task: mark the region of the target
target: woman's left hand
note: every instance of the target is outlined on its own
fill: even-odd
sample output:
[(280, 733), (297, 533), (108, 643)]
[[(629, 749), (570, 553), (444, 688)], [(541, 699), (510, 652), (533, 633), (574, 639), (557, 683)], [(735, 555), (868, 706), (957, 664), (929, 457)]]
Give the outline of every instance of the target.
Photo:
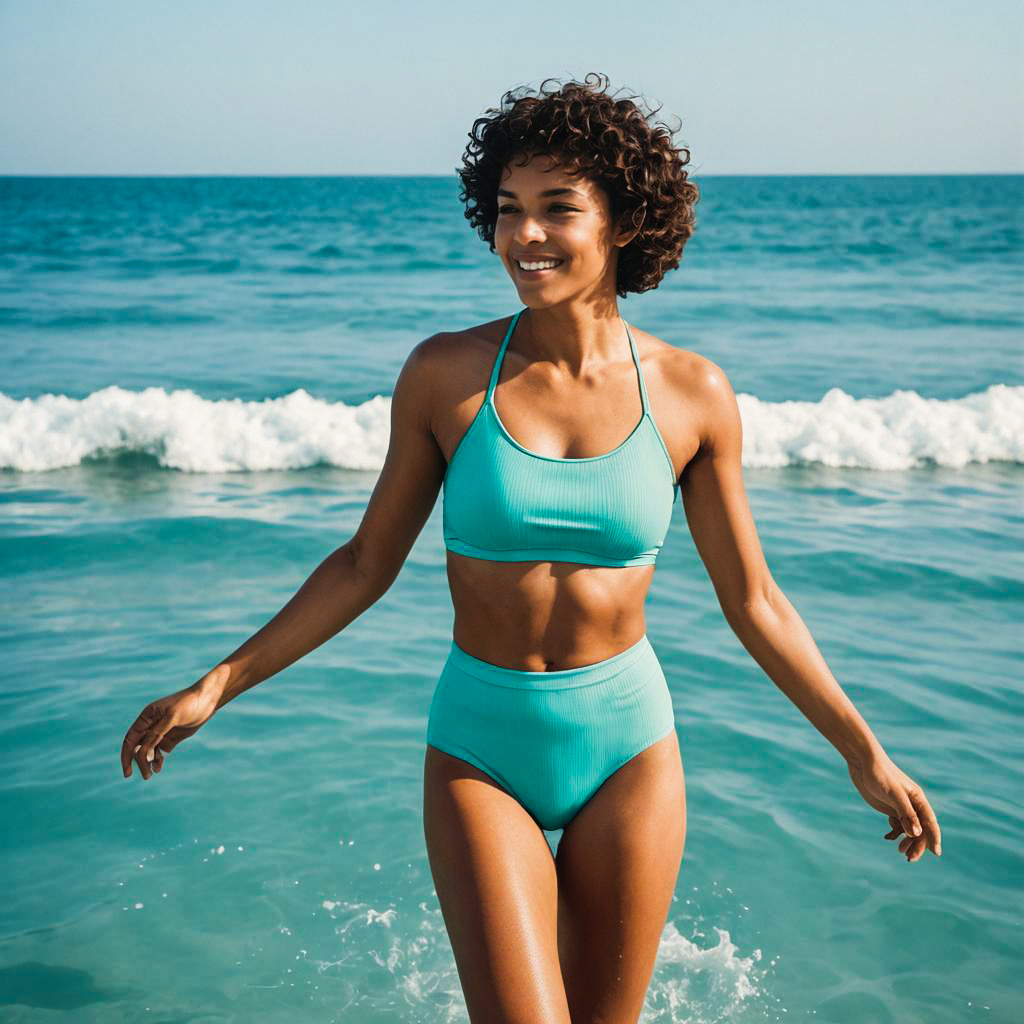
[(851, 780), (866, 802), (875, 809), (887, 815), (891, 829), (883, 838), (894, 839), (905, 833), (898, 846), (910, 862), (920, 859), (927, 847), (937, 856), (941, 856), (941, 832), (935, 815), (921, 787), (896, 766), (886, 754), (879, 753), (863, 762), (850, 761), (848, 765)]

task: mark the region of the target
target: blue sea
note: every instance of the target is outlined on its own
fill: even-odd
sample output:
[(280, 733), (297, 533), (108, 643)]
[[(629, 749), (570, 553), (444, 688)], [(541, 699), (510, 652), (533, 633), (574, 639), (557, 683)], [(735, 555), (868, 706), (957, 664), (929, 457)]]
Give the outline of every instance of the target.
[[(145, 703), (193, 683), (275, 614), (325, 556), (356, 531), (386, 452), (393, 381), (411, 347), (427, 336), (512, 314), (522, 306), (499, 261), (466, 224), (455, 177), (0, 178), (0, 816), (0, 1021), (216, 1023), (466, 1022), (466, 1007), (426, 858), (421, 816), (426, 714), (453, 629), (438, 504), (392, 589), (333, 640), (225, 707), (149, 780), (123, 778), (117, 759), (123, 734)], [(740, 397), (746, 485), (768, 563), (844, 687), (894, 761), (924, 788), (942, 825), (943, 855), (908, 863), (850, 783), (843, 760), (749, 657), (725, 622), (678, 505), (647, 604), (647, 631), (669, 679), (688, 787), (688, 829), (683, 864), (641, 1020), (643, 1024), (803, 1021), (884, 1024), (1024, 1021), (1021, 624), (1024, 582), (1024, 176), (699, 177), (698, 226), (680, 265), (657, 290), (619, 302), (627, 321), (720, 364)]]

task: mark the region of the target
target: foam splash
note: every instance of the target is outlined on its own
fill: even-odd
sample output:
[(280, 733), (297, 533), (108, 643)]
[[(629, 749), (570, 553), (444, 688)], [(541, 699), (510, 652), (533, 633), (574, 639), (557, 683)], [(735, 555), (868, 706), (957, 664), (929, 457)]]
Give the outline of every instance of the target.
[[(351, 983), (352, 995), (339, 1009), (360, 1010), (368, 1017), (371, 1010), (382, 1008), (385, 999), (393, 1013), (395, 994), (413, 1011), (428, 1011), (428, 1016), (414, 1018), (454, 1024), (467, 1021), (465, 1002), (439, 906), (420, 902), (417, 913), (405, 914), (405, 927), (390, 933), (392, 923), (401, 916), (394, 906), (380, 912), (362, 901), (330, 900), (329, 917), (335, 924), (334, 935), (341, 946), (355, 948), (337, 960), (310, 958), (319, 976)], [(368, 967), (369, 961), (377, 966), (378, 972)]]
[(753, 950), (750, 956), (741, 956), (727, 929), (713, 925), (718, 941), (713, 945), (701, 946), (681, 934), (673, 922), (669, 920), (663, 929), (654, 974), (639, 1024), (654, 1024), (666, 1020), (688, 1024), (715, 1024), (733, 1020), (743, 1007), (765, 1006), (768, 994), (763, 987), (770, 969), (759, 965), (763, 955), (760, 949)]
[[(381, 970), (362, 975), (346, 1008), (367, 1010), (377, 1004), (374, 993), (397, 995), (413, 1010), (431, 1009), (434, 1020), (451, 1023), (467, 1021), (464, 998), (439, 905), (420, 901), (417, 913), (406, 913), (404, 929), (381, 931), (373, 926), (382, 918), (398, 914), (394, 906), (379, 912), (361, 901), (332, 900), (329, 916), (336, 925), (333, 932), (342, 946), (353, 946), (360, 951), (354, 964), (349, 953), (336, 960), (309, 957), (319, 976), (338, 977), (337, 971), (344, 966), (346, 979), (369, 960)], [(662, 930), (655, 971), (637, 1024), (732, 1024), (746, 1011), (748, 1019), (766, 1019), (772, 1000), (765, 984), (771, 973), (759, 948), (743, 957), (726, 929), (713, 925), (718, 941), (702, 946), (682, 935), (671, 920)]]
[[(390, 428), (390, 398), (378, 395), (357, 406), (315, 398), (302, 388), (282, 397), (257, 401), (204, 399), (190, 390), (152, 387), (137, 392), (110, 385), (79, 400), (55, 393), (15, 401), (0, 392), (0, 468), (22, 471), (46, 471), (129, 453), (149, 453), (160, 466), (187, 472), (214, 473), (297, 469), (324, 464), (347, 469), (379, 471), (386, 455)], [(743, 465), (752, 468), (815, 464), (881, 470), (907, 470), (929, 465), (952, 467), (996, 461), (1024, 464), (1024, 387), (997, 384), (959, 399), (927, 399), (912, 391), (898, 390), (883, 398), (856, 398), (835, 387), (818, 401), (766, 402), (746, 393), (737, 396), (744, 430)]]

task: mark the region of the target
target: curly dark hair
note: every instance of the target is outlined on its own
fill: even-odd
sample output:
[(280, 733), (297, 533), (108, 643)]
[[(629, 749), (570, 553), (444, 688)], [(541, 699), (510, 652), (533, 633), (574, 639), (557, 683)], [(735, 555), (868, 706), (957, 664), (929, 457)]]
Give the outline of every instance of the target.
[(545, 87), (557, 79), (545, 79), (534, 96), (523, 86), (503, 94), (500, 109), (490, 108), (474, 122), (458, 173), (462, 183), (459, 199), (467, 205), (464, 214), (493, 252), (498, 206), (497, 190), (504, 170), (514, 159), (525, 161), (535, 154), (552, 155), (567, 173), (585, 175), (606, 190), (613, 220), (624, 214), (627, 222), (640, 230), (619, 252), (615, 291), (620, 297), (656, 288), (668, 270), (678, 268), (684, 244), (696, 228), (695, 207), (699, 199), (699, 187), (687, 179), (688, 148), (673, 146), (673, 130), (661, 122), (648, 123), (661, 108), (642, 110), (633, 99), (607, 95), (608, 77), (591, 71), (582, 82), (571, 81), (552, 91)]

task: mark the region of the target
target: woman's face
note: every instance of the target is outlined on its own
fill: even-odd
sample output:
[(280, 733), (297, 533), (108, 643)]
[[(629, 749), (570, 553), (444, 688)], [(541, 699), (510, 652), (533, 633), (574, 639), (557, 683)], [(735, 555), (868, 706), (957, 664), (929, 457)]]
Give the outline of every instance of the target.
[[(606, 291), (614, 297), (618, 247), (630, 237), (616, 238), (611, 220), (609, 201), (604, 189), (584, 176), (574, 177), (564, 172), (554, 159), (547, 155), (536, 155), (521, 166), (514, 160), (505, 170), (498, 188), (498, 214), (495, 229), (495, 246), (525, 305), (549, 304), (582, 295), (589, 297)], [(552, 269), (526, 270), (520, 264), (560, 260)]]

